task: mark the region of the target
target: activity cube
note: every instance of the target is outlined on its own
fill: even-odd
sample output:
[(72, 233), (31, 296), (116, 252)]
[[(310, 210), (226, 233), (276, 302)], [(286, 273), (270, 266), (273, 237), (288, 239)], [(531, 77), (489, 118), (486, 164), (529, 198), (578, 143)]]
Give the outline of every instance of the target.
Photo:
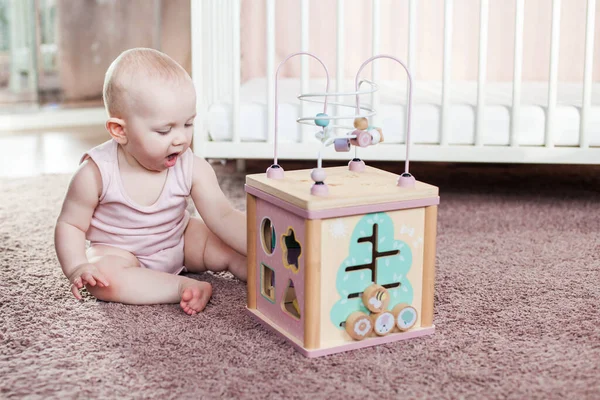
[(432, 334), (437, 211), (439, 192), (437, 187), (416, 180), (414, 187), (397, 186), (398, 175), (366, 165), (363, 172), (355, 172), (346, 167), (323, 168), (327, 176), (328, 196), (311, 196), (311, 170), (286, 171), (282, 179), (270, 179), (264, 174), (247, 175), (248, 283), (247, 308), (250, 314), (287, 340), (304, 355), (314, 357)]

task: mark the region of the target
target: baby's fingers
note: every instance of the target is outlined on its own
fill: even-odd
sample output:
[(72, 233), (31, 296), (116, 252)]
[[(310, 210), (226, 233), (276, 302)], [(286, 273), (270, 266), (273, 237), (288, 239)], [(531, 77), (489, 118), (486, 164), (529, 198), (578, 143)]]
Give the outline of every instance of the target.
[(85, 283), (90, 285), (91, 286), (95, 286), (96, 284), (96, 280), (95, 280), (93, 275), (89, 272), (84, 272), (81, 277)]
[(71, 290), (73, 294), (76, 298), (78, 300), (82, 300), (82, 297), (80, 293), (79, 294), (79, 290), (75, 284), (72, 284), (71, 286)]
[(109, 286), (109, 282), (108, 281), (101, 273), (97, 272), (93, 274), (93, 276), (97, 282), (99, 287), (105, 287)]
[(81, 277), (78, 277), (74, 279), (72, 284), (78, 289), (84, 288), (83, 287), (83, 283)]

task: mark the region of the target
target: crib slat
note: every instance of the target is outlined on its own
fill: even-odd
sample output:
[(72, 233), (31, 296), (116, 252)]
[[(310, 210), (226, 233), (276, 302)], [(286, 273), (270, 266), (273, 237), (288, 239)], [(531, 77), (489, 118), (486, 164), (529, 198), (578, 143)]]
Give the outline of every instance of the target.
[(580, 127), (580, 147), (585, 148), (589, 147), (588, 130), (587, 121), (591, 103), (591, 96), (593, 67), (594, 49), (595, 16), (596, 10), (596, 0), (588, 0), (587, 5), (586, 31), (585, 42), (584, 80), (583, 85), (583, 94)]
[(516, 0), (515, 21), (514, 57), (513, 72), (513, 84), (512, 103), (510, 123), (510, 144), (512, 148), (518, 146), (518, 128), (520, 115), (521, 97), (522, 66), (523, 60), (523, 43), (524, 21), (524, 0)]
[(267, 128), (268, 126), (267, 139), (268, 143), (274, 143), (274, 101), (275, 57), (275, 0), (266, 0), (266, 19), (267, 23), (266, 32), (266, 53), (267, 69), (266, 73), (267, 77)]
[(217, 75), (219, 61), (217, 55), (219, 53), (216, 48), (215, 44), (219, 42), (218, 32), (217, 9), (217, 5), (215, 0), (210, 2), (211, 12), (211, 31), (214, 36), (212, 41), (211, 54), (212, 67), (211, 82), (213, 96), (211, 100), (213, 102), (218, 101), (220, 96), (220, 88), (218, 84), (218, 73)]
[[(204, 82), (203, 77), (206, 72), (203, 67), (203, 50), (204, 46), (203, 37), (203, 29), (205, 26), (204, 16), (205, 17), (204, 9), (204, 4), (199, 2), (191, 2), (190, 15), (191, 13), (191, 32), (192, 78), (197, 91), (197, 99), (196, 110), (198, 115), (202, 115), (207, 111), (206, 94), (202, 91), (198, 90), (204, 86)], [(204, 121), (202, 117), (196, 119), (194, 126), (194, 152), (200, 156), (203, 156), (203, 144), (207, 142), (208, 137)]]
[(210, 99), (212, 98), (212, 64), (210, 60), (210, 57), (212, 49), (212, 38), (211, 5), (210, 1), (202, 2), (204, 25), (207, 33), (203, 36), (201, 31), (200, 33), (203, 40), (201, 49), (206, 54), (205, 61), (206, 64), (204, 70), (205, 72), (203, 77), (206, 83), (205, 87), (206, 89), (205, 95), (207, 108), (210, 103)]
[[(301, 9), (301, 51), (305, 52), (309, 52), (309, 0), (302, 0), (300, 5)], [(309, 89), (309, 81), (310, 77), (309, 66), (309, 57), (303, 56), (301, 59), (301, 93), (308, 93)], [(299, 124), (301, 129), (300, 142), (304, 142), (306, 137), (310, 131), (310, 127), (303, 124)], [(301, 102), (301, 116), (307, 116), (307, 102)]]
[[(372, 0), (372, 55), (376, 55), (380, 53), (381, 33), (381, 4), (380, 0)], [(379, 62), (374, 62), (371, 64), (372, 72), (371, 80), (376, 83), (379, 79), (379, 71), (380, 69)], [(379, 110), (379, 92), (371, 93), (371, 102), (374, 110)], [(380, 118), (377, 113), (373, 118), (373, 124), (380, 124)]]
[[(219, 84), (217, 86), (218, 92), (218, 96), (217, 101), (221, 101), (223, 97), (226, 92), (226, 85), (223, 79), (223, 68), (219, 68), (218, 66), (223, 65), (232, 65), (230, 64), (224, 64), (226, 61), (225, 57), (222, 51), (217, 51), (213, 54), (213, 58), (216, 59), (216, 65), (215, 72), (216, 80)], [(218, 7), (215, 3), (214, 5), (216, 16), (216, 33), (217, 43), (222, 46), (226, 43), (224, 41), (225, 39), (224, 30), (228, 30), (223, 24), (223, 18), (224, 10), (228, 5), (225, 3)]]
[[(344, 70), (345, 66), (345, 30), (344, 19), (345, 12), (344, 5), (344, 0), (337, 0), (337, 19), (336, 42), (336, 92), (341, 93), (344, 87), (344, 80), (345, 74)], [(336, 115), (341, 115), (343, 107), (337, 105), (336, 111)], [(338, 96), (336, 100), (341, 103), (344, 99), (343, 96)]]
[[(408, 29), (408, 52), (407, 56), (408, 68), (413, 77), (412, 87), (413, 93), (415, 92), (416, 72), (417, 59), (416, 54), (417, 32), (417, 0), (409, 0), (409, 15), (408, 19), (409, 24)], [(404, 126), (408, 126), (408, 116), (409, 93), (408, 86), (410, 83), (407, 77), (406, 85), (407, 85), (406, 95), (405, 120)], [(409, 141), (414, 142), (414, 135), (412, 135)], [(405, 138), (407, 134), (405, 131)]]
[(545, 147), (554, 147), (554, 117), (557, 101), (557, 91), (558, 71), (560, 36), (560, 18), (561, 0), (553, 0), (552, 5), (551, 43), (550, 56), (550, 70), (547, 113), (545, 135)]
[(483, 146), (484, 121), (485, 97), (485, 92), (487, 65), (488, 30), (489, 10), (489, 0), (480, 0), (480, 12), (479, 47), (478, 85), (476, 118), (475, 141), (476, 146)]
[(453, 0), (446, 0), (444, 10), (444, 32), (443, 55), (442, 97), (440, 132), (440, 145), (444, 146), (448, 146), (448, 120), (449, 98), (451, 74), (452, 54), (452, 28), (453, 6)]
[(232, 99), (233, 106), (232, 111), (233, 142), (238, 143), (240, 142), (240, 79), (241, 71), (240, 60), (241, 56), (240, 41), (240, 20), (241, 16), (240, 7), (240, 0), (232, 0), (231, 16), (232, 24), (231, 34), (232, 38)]
[[(233, 46), (233, 25), (235, 24), (232, 18), (233, 4), (236, 0), (228, 0), (224, 9), (221, 13), (223, 24), (223, 34), (224, 38), (223, 43), (226, 46)], [(226, 68), (220, 68), (222, 75), (222, 82), (227, 83), (225, 95), (227, 99), (231, 99), (233, 95), (233, 82), (230, 78), (231, 75), (227, 76), (228, 72)], [(233, 50), (228, 52), (223, 52), (224, 54), (225, 63), (219, 65), (228, 65), (233, 66)], [(231, 70), (229, 70), (229, 74), (231, 74)]]

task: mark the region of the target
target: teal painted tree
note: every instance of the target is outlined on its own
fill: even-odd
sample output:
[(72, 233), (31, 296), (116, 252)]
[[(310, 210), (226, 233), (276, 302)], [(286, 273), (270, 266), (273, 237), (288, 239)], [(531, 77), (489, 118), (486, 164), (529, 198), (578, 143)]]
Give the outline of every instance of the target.
[(369, 312), (362, 302), (362, 292), (373, 283), (381, 285), (387, 289), (390, 295), (389, 309), (400, 303), (412, 304), (413, 294), (413, 289), (406, 276), (412, 266), (412, 252), (410, 247), (406, 242), (394, 239), (394, 223), (387, 213), (366, 214), (356, 225), (352, 234), (348, 255), (341, 264), (336, 275), (336, 289), (341, 298), (331, 309), (330, 316), (332, 323), (337, 327), (341, 328), (343, 323), (351, 313), (356, 311)]

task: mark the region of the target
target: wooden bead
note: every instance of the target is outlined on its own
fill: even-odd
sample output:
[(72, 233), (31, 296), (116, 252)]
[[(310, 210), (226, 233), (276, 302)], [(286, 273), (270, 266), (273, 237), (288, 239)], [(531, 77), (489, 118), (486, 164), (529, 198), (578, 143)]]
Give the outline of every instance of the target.
[(405, 331), (411, 329), (416, 323), (418, 316), (417, 310), (413, 307), (405, 303), (401, 303), (396, 305), (392, 310), (392, 314), (394, 315), (396, 325), (400, 331)]
[(362, 130), (366, 130), (368, 127), (368, 122), (367, 118), (363, 117), (358, 117), (360, 118), (355, 118), (354, 123), (354, 127), (357, 129)]
[(373, 323), (373, 329), (375, 333), (379, 336), (384, 336), (391, 332), (395, 326), (395, 318), (393, 314), (389, 311), (383, 311), (385, 312), (371, 314), (371, 318)]
[(324, 182), (326, 177), (325, 169), (321, 168), (316, 168), (311, 171), (311, 179), (315, 182)]
[(382, 132), (382, 129), (380, 128), (376, 128), (380, 135), (380, 143), (383, 142), (384, 142), (384, 136)]
[(350, 151), (351, 145), (350, 139), (344, 138), (338, 138), (334, 140), (334, 147), (336, 152), (346, 152)]
[(390, 299), (389, 292), (382, 286), (375, 284), (373, 284), (363, 291), (362, 299), (365, 306), (368, 310), (374, 313), (379, 313), (387, 309)]
[(350, 314), (346, 321), (345, 328), (350, 337), (356, 340), (361, 340), (365, 338), (372, 332), (373, 328), (373, 324), (369, 316), (362, 312), (357, 311)]
[(381, 128), (373, 128), (368, 131), (373, 139), (371, 140), (371, 144), (375, 144), (383, 142), (383, 136), (381, 133)]
[(358, 146), (363, 147), (368, 147), (372, 142), (372, 137), (368, 132), (359, 130), (360, 131), (354, 131), (357, 132), (356, 143), (357, 141)]
[[(316, 118), (314, 121), (317, 126), (326, 127), (329, 125), (329, 119), (322, 119)], [(315, 116), (320, 117), (327, 117), (329, 116), (325, 113), (319, 113)]]

